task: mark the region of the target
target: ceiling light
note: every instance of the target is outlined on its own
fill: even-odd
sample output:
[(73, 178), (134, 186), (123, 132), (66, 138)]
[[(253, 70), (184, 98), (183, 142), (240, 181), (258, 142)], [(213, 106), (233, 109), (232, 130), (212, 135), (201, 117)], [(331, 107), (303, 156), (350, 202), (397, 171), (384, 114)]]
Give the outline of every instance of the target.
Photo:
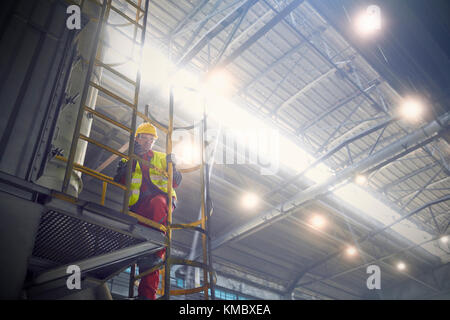
[(244, 195), (242, 198), (242, 203), (243, 207), (247, 209), (254, 208), (257, 204), (259, 201), (257, 195), (251, 192), (249, 192), (245, 194)]
[(443, 243), (448, 243), (448, 236), (444, 236), (440, 238), (440, 241)]
[(353, 246), (351, 246), (347, 248), (346, 251), (347, 255), (350, 256), (354, 256), (357, 252), (356, 248)]
[(175, 148), (180, 150), (177, 153), (177, 157), (179, 158), (180, 162), (180, 164), (191, 165), (197, 164), (201, 162), (201, 148), (197, 144), (191, 143), (184, 143), (186, 144), (182, 144), (181, 148)]
[(397, 265), (397, 269), (401, 271), (405, 270), (406, 268), (406, 266), (403, 262), (399, 262)]
[(322, 228), (326, 224), (326, 220), (320, 215), (314, 215), (311, 219), (310, 221), (312, 225), (313, 226), (317, 228)]
[(411, 121), (418, 121), (421, 117), (423, 113), (423, 105), (419, 100), (415, 99), (407, 99), (401, 104), (399, 112), (401, 117), (406, 120)]
[(360, 174), (355, 177), (355, 182), (360, 185), (365, 185), (367, 182), (367, 177), (364, 175)]
[(381, 29), (381, 20), (380, 7), (373, 5), (371, 5), (363, 12), (357, 16), (355, 26), (357, 31), (360, 35), (365, 36), (373, 33)]
[(215, 96), (213, 95), (227, 96), (231, 89), (232, 78), (228, 72), (224, 70), (217, 70), (209, 74), (206, 79), (204, 84), (204, 88), (203, 88), (205, 96)]

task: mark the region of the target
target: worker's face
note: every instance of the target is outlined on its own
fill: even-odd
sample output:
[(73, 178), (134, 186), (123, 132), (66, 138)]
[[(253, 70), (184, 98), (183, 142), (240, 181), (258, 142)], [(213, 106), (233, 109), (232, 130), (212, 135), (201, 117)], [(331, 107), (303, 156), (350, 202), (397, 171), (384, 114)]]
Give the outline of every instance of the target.
[(157, 140), (153, 135), (144, 133), (143, 134), (139, 134), (137, 138), (136, 139), (137, 143), (145, 150), (145, 153), (152, 149), (156, 140)]

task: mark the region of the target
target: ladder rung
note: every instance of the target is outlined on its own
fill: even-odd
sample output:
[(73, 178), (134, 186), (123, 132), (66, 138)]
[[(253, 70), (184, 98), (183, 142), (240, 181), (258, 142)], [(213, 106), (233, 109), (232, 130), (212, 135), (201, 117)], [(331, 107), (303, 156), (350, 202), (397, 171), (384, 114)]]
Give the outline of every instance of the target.
[(184, 173), (188, 173), (193, 172), (200, 169), (201, 167), (201, 165), (198, 165), (190, 168), (178, 169), (179, 172)]
[(136, 86), (136, 82), (133, 80), (127, 77), (121, 73), (113, 69), (113, 68), (106, 64), (96, 59), (95, 60), (95, 64), (99, 66), (104, 68), (114, 74), (126, 81), (135, 86)]
[(128, 132), (131, 133), (131, 129), (122, 124), (99, 112), (86, 106), (84, 106), (84, 110), (87, 112), (91, 113), (104, 120), (114, 125), (119, 127)]
[(117, 95), (111, 91), (103, 87), (98, 85), (91, 81), (90, 80), (89, 85), (99, 90), (113, 98), (119, 101), (133, 109), (136, 109), (136, 106), (123, 98)]
[(156, 270), (162, 268), (164, 264), (164, 262), (160, 262), (162, 263), (159, 263), (150, 269), (143, 271), (139, 270), (139, 275), (135, 276), (135, 280), (141, 279), (143, 277), (155, 271)]
[(172, 265), (185, 265), (193, 267), (200, 268), (205, 270), (209, 270), (210, 268), (207, 264), (192, 260), (177, 258), (169, 258), (169, 263)]
[(174, 224), (169, 227), (173, 230), (188, 229), (189, 229), (206, 234), (206, 232), (203, 228), (195, 226), (184, 225), (178, 224)]
[(136, 218), (138, 221), (143, 223), (149, 226), (157, 229), (166, 233), (167, 229), (164, 225), (160, 224), (157, 223), (153, 221), (135, 213), (131, 211), (128, 211), (127, 214)]
[(208, 289), (209, 289), (209, 285), (207, 285), (203, 286), (189, 289), (184, 289), (170, 290), (170, 295), (174, 295), (174, 296), (190, 294), (197, 293), (204, 291)]
[[(113, 182), (113, 178), (110, 177), (92, 169), (84, 166), (77, 163), (74, 163), (74, 170), (76, 170), (82, 172), (95, 178), (100, 180), (118, 187), (126, 191), (126, 187), (121, 184), (114, 181)], [(65, 157), (59, 156), (58, 155), (54, 158), (62, 161), (67, 162), (67, 160)]]
[(202, 222), (202, 220), (199, 220), (191, 223), (181, 224), (172, 224), (171, 227), (172, 229), (176, 229), (191, 228), (195, 227), (201, 224)]
[(87, 170), (86, 171), (86, 167), (81, 166), (77, 164), (74, 164), (74, 170), (76, 170), (100, 180), (106, 183), (108, 183), (120, 188), (124, 190), (126, 190), (126, 186), (121, 185), (121, 184), (111, 180), (103, 178), (103, 177), (93, 174)]
[(117, 155), (128, 160), (129, 158), (128, 156), (120, 152), (105, 145), (97, 141), (86, 136), (82, 134), (80, 134), (80, 139), (84, 140), (97, 146), (108, 151)]
[(146, 11), (145, 10), (141, 8), (136, 4), (129, 0), (124, 0), (138, 10), (142, 12)]
[(123, 18), (127, 20), (134, 25), (135, 25), (139, 28), (143, 29), (143, 26), (141, 25), (137, 22), (126, 15), (118, 9), (113, 6), (109, 7), (118, 14), (122, 16)]

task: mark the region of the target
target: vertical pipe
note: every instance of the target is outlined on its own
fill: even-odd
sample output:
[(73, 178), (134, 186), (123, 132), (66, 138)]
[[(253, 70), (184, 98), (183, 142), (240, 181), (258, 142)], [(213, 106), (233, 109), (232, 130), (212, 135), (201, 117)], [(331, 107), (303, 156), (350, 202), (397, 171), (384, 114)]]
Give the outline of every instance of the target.
[[(205, 262), (209, 267), (209, 287), (211, 291), (211, 299), (215, 301), (215, 293), (212, 269), (211, 239), (209, 236), (210, 224), (211, 208), (209, 188), (210, 184), (209, 183), (210, 178), (209, 171), (209, 166), (208, 161), (205, 161), (204, 180), (204, 189), (205, 197), (203, 198), (205, 202), (205, 210), (206, 208), (205, 216), (206, 224), (204, 229), (206, 230), (206, 234), (204, 234), (204, 238), (206, 238), (206, 246), (204, 246), (204, 250), (206, 253), (207, 258)], [(206, 108), (204, 109), (203, 122), (203, 140), (205, 159), (206, 160), (207, 131), (207, 125)]]
[[(206, 117), (206, 100), (204, 103), (204, 110), (201, 131), (201, 167), (200, 175), (201, 181), (201, 227), (203, 230), (207, 230), (206, 225), (207, 227), (207, 206), (206, 199), (207, 195), (205, 186), (208, 172), (205, 170), (207, 169), (206, 164), (206, 121), (205, 123)], [(207, 265), (208, 258), (207, 253), (207, 241), (206, 234), (202, 232), (202, 258), (203, 264)], [(204, 285), (207, 289), (203, 291), (205, 300), (209, 300), (209, 295), (208, 290), (210, 285), (208, 279), (208, 273), (206, 269), (203, 269), (203, 273)]]
[[(201, 177), (201, 226), (203, 230), (206, 230), (206, 208), (205, 179), (205, 142), (204, 144), (205, 138), (204, 136), (205, 132), (204, 125), (205, 125), (203, 120), (202, 125), (201, 139), (202, 141), (202, 154)], [(206, 235), (202, 232), (202, 254), (203, 262), (205, 265), (207, 261), (206, 240)], [(208, 277), (207, 270), (203, 268), (203, 273), (204, 285), (206, 289), (208, 282)], [(205, 300), (208, 300), (209, 297), (207, 288), (206, 290), (205, 288), (204, 293)]]
[[(167, 233), (167, 243), (165, 265), (165, 275), (164, 292), (165, 299), (170, 300), (170, 265), (171, 267), (170, 258), (171, 245), (172, 233), (172, 195), (173, 173), (173, 166), (172, 162), (167, 162), (168, 172), (168, 179), (167, 190), (168, 202)], [(168, 130), (166, 138), (166, 154), (172, 154), (172, 143), (173, 121), (174, 102), (173, 93), (173, 88), (171, 85), (170, 89), (169, 104), (169, 113)]]

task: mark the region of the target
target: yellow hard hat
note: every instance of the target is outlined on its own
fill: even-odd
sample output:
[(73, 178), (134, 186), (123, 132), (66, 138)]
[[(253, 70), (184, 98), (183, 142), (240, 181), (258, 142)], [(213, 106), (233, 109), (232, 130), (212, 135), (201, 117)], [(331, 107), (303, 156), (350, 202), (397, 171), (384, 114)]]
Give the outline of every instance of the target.
[(158, 138), (155, 126), (152, 125), (152, 124), (145, 122), (144, 122), (137, 128), (135, 136), (136, 136), (141, 133), (151, 134), (157, 138)]

